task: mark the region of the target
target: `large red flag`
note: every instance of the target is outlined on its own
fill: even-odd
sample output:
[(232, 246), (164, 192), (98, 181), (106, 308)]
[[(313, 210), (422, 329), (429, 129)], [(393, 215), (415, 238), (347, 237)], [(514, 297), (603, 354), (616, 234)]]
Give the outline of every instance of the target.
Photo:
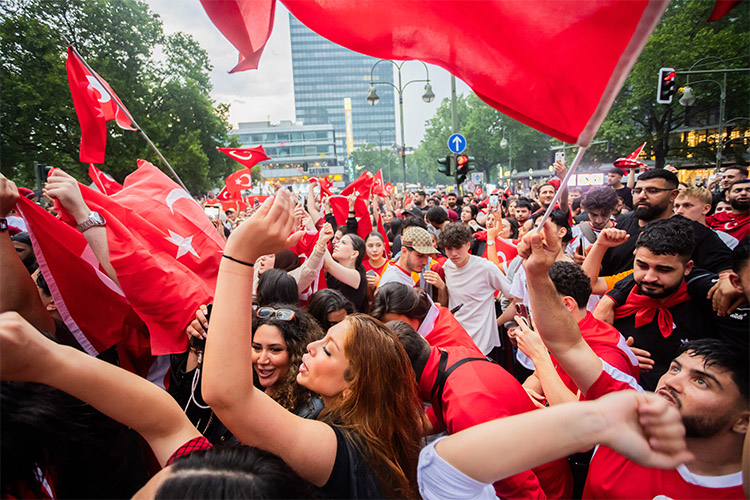
[[(358, 224), (357, 234), (364, 239), (373, 229), (369, 211), (366, 203), (363, 198), (358, 197), (355, 202), (355, 214)], [(349, 209), (349, 203), (347, 197), (340, 195), (332, 195), (328, 200), (335, 218), (338, 225), (346, 226)]]
[(80, 161), (87, 163), (93, 163), (100, 164), (104, 163), (106, 144), (106, 122), (114, 119), (121, 128), (129, 130), (136, 130), (124, 111), (125, 107), (108, 84), (97, 74), (89, 71), (71, 47), (68, 47), (68, 56), (66, 64), (70, 89), (81, 130)]
[(361, 197), (367, 199), (370, 197), (370, 192), (373, 185), (374, 177), (372, 173), (368, 171), (364, 171), (361, 175), (342, 190), (340, 194), (343, 196), (347, 196), (353, 193), (356, 193), (358, 198)]
[(714, 7), (708, 19), (709, 22), (717, 20), (722, 18), (741, 3), (742, 3), (742, 0), (716, 0)]
[[(311, 29), (334, 43), (376, 58), (401, 60), (416, 59), (441, 66), (468, 84), (480, 98), (499, 111), (541, 131), (567, 142), (588, 146), (606, 115), (622, 84), (668, 4), (668, 0), (569, 0), (563, 1), (533, 0), (413, 0), (406, 2), (397, 0), (282, 0), (290, 13)], [(256, 0), (235, 0), (245, 14), (232, 22), (238, 26), (251, 22), (267, 27), (272, 17), (264, 14), (271, 9), (250, 10)], [(471, 30), (468, 37), (465, 29), (457, 29), (457, 23)]]
[(259, 60), (267, 40), (271, 33), (273, 25), (275, 6), (275, 0), (201, 0), (202, 5), (211, 20), (227, 39), (239, 52), (239, 62), (230, 72), (242, 71), (250, 69), (257, 69)]
[[(216, 277), (224, 243), (201, 207), (180, 187), (150, 163), (139, 160), (137, 170), (126, 178), (123, 190), (109, 197), (81, 185), (80, 189), (89, 208), (102, 214), (107, 222), (107, 236), (111, 262), (124, 293), (136, 312), (148, 327), (151, 337), (151, 350), (154, 355), (184, 352), (187, 346), (187, 338), (184, 331), (199, 306), (212, 300)], [(70, 221), (69, 215), (59, 206), (58, 211), (64, 219)]]
[(243, 168), (233, 173), (226, 178), (226, 191), (231, 194), (235, 194), (239, 193), (243, 190), (252, 188), (251, 170), (248, 168)]
[(58, 311), (67, 327), (87, 353), (96, 356), (122, 339), (124, 321), (132, 312), (132, 308), (118, 286), (105, 274), (83, 235), (26, 198), (20, 197), (17, 206), (27, 224), (27, 229), (43, 276), (48, 285)]
[(110, 176), (99, 169), (92, 163), (90, 163), (88, 173), (89, 176), (96, 186), (102, 194), (111, 195), (123, 189), (122, 185), (116, 181)]
[(322, 198), (327, 196), (331, 196), (333, 194), (330, 189), (332, 184), (326, 177), (320, 178), (314, 177), (310, 179), (310, 183), (314, 183), (318, 185), (320, 190), (320, 197)]
[(371, 195), (384, 196), (382, 197), (388, 196), (384, 188), (383, 180), (382, 175), (382, 170), (378, 170), (378, 172), (374, 175), (373, 180), (371, 191)]
[(221, 152), (226, 154), (240, 163), (249, 169), (256, 165), (259, 162), (270, 159), (266, 154), (262, 145), (254, 148), (216, 148)]

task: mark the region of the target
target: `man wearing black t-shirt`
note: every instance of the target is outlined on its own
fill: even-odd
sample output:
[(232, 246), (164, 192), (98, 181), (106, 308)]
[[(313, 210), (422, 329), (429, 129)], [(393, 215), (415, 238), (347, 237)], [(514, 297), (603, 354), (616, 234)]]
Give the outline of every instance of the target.
[[(663, 169), (656, 169), (645, 172), (639, 177), (633, 190), (634, 211), (623, 214), (617, 219), (616, 227), (628, 232), (630, 238), (622, 245), (608, 249), (602, 261), (601, 276), (610, 276), (631, 269), (633, 265), (633, 254), (638, 236), (649, 221), (673, 217), (673, 203), (679, 192), (677, 175)], [(729, 269), (730, 250), (713, 231), (697, 222), (691, 220), (695, 237), (695, 247), (690, 258), (695, 262), (695, 266), (716, 273)]]
[(618, 168), (611, 168), (607, 174), (607, 180), (609, 185), (623, 201), (624, 205), (631, 209), (633, 208), (633, 198), (630, 188), (622, 184), (622, 179), (625, 174), (623, 170)]
[(694, 243), (692, 225), (688, 219), (675, 217), (651, 222), (644, 229), (637, 242), (633, 275), (620, 281), (607, 297), (616, 303), (613, 326), (625, 336), (634, 338), (634, 346), (649, 352), (654, 364), (652, 370), (642, 370), (639, 384), (648, 390), (654, 390), (658, 380), (665, 373), (681, 344), (687, 341), (710, 337), (719, 338), (730, 345), (746, 349), (748, 344), (747, 329), (748, 311), (744, 309), (726, 317), (718, 317), (713, 311), (711, 301), (707, 298), (707, 292), (717, 280), (718, 276), (702, 269), (693, 268), (693, 262), (690, 257)]

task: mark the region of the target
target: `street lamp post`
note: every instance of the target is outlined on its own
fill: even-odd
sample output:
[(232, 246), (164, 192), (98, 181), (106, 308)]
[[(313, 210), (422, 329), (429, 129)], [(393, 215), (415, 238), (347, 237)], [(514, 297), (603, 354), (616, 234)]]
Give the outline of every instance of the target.
[[(401, 134), (401, 159), (403, 175), (402, 191), (405, 193), (406, 179), (406, 154), (403, 103), (403, 92), (409, 84), (418, 82), (425, 83), (424, 92), (422, 98), (424, 102), (429, 103), (433, 101), (435, 96), (430, 83), (429, 75), (429, 71), (426, 64), (420, 60), (424, 66), (426, 73), (426, 79), (422, 79), (412, 80), (402, 84), (402, 78), (401, 69), (407, 61), (398, 62), (392, 60), (380, 59), (372, 66), (371, 71), (370, 86), (368, 91), (367, 102), (374, 107), (378, 103), (379, 99), (374, 85), (383, 84), (389, 85), (397, 91), (399, 98), (400, 128)], [(398, 86), (388, 81), (374, 81), (374, 70), (381, 62), (389, 62), (397, 69), (398, 77)]]

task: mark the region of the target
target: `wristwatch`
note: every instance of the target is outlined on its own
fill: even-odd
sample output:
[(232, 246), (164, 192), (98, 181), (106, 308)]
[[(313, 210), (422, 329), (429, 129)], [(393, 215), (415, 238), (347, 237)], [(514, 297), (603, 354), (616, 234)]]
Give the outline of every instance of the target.
[(106, 225), (106, 222), (102, 215), (97, 212), (91, 211), (85, 221), (77, 225), (77, 229), (81, 232), (83, 232), (93, 227), (104, 226)]
[(495, 245), (495, 241), (489, 240), (487, 240), (486, 245), (491, 246)]
[(9, 230), (8, 229), (8, 226), (7, 219), (3, 217), (4, 218), (0, 218), (0, 232)]

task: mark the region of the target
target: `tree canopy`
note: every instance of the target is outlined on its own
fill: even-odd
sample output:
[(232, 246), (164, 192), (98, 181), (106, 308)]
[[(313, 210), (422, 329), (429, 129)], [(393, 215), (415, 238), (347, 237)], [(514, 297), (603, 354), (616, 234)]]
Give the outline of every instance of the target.
[[(66, 52), (62, 36), (68, 39), (92, 68), (109, 83), (143, 130), (147, 133), (191, 191), (208, 189), (235, 168), (234, 162), (215, 148), (230, 144), (227, 106), (215, 103), (209, 96), (211, 67), (207, 54), (189, 34), (181, 33), (165, 36), (159, 17), (141, 0), (26, 0), (3, 3), (0, 27), (0, 61), (4, 75), (0, 99), (2, 171), (21, 185), (33, 186), (34, 175), (32, 165), (34, 161), (62, 168), (86, 183), (88, 165), (79, 162), (80, 129), (70, 93), (65, 66)], [(108, 125), (106, 162), (101, 168), (120, 181), (134, 170), (137, 158), (144, 158), (167, 171), (140, 133), (121, 130), (112, 121)]]

